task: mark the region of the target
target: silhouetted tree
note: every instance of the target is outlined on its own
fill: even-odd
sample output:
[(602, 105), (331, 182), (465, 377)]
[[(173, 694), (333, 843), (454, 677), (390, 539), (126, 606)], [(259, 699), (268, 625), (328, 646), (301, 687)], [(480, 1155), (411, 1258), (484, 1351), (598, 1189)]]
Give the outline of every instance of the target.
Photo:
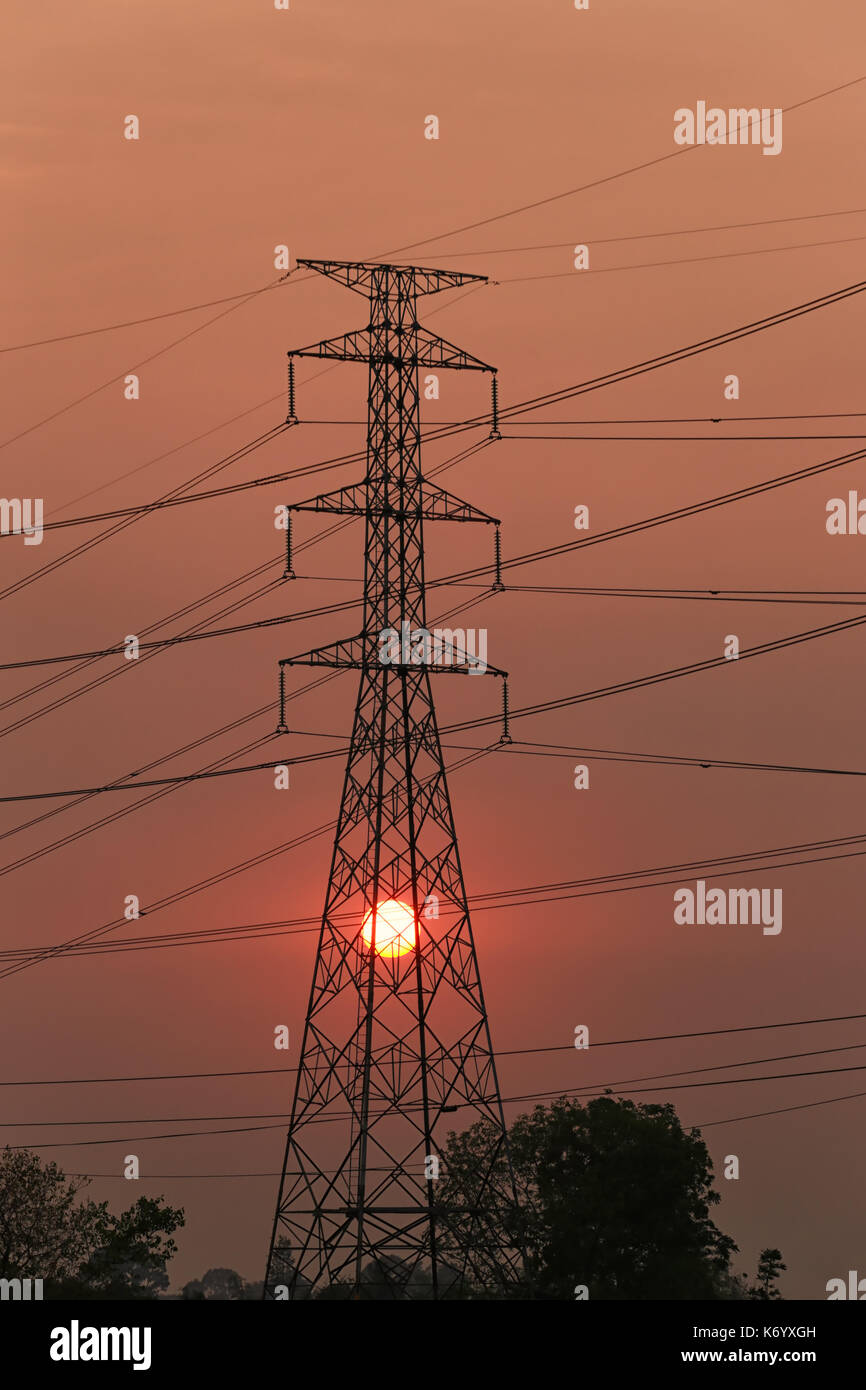
[(748, 1292), (749, 1297), (756, 1300), (767, 1301), (779, 1300), (782, 1296), (775, 1284), (780, 1275), (787, 1267), (782, 1261), (781, 1251), (774, 1248), (768, 1248), (761, 1251), (758, 1265), (756, 1286), (751, 1287)]
[(244, 1299), (245, 1281), (236, 1271), (222, 1267), (209, 1269), (200, 1280), (192, 1280), (181, 1289), (181, 1298), (187, 1300), (239, 1300)]
[(116, 1216), (108, 1212), (106, 1203), (99, 1205), (104, 1217), (99, 1243), (65, 1291), (65, 1297), (92, 1297), (111, 1300), (156, 1298), (167, 1290), (169, 1281), (166, 1265), (178, 1249), (170, 1234), (184, 1223), (183, 1211), (163, 1206), (162, 1199), (140, 1197), (133, 1205)]
[(279, 1290), (290, 1290), (295, 1300), (310, 1298), (311, 1282), (304, 1276), (296, 1272), (291, 1243), (286, 1236), (280, 1234), (275, 1243), (271, 1259), (269, 1277), (269, 1289), (273, 1291), (275, 1297), (285, 1297)]
[[(709, 1214), (720, 1199), (712, 1187), (713, 1171), (708, 1152), (698, 1130), (684, 1131), (672, 1105), (642, 1105), (604, 1095), (584, 1105), (564, 1097), (518, 1118), (509, 1129), (510, 1150), (518, 1201), (516, 1208), (509, 1195), (508, 1168), (504, 1151), (490, 1171), (484, 1160), (491, 1150), (492, 1128), (481, 1120), (460, 1135), (451, 1134), (443, 1151), (443, 1177), (437, 1185), (437, 1202), (454, 1208), (452, 1240), (443, 1235), (442, 1253), (456, 1264), (459, 1248), (471, 1248), (471, 1279), (479, 1294), (495, 1286), (504, 1261), (522, 1246), (532, 1292), (539, 1299), (573, 1300), (584, 1285), (590, 1299), (714, 1299), (730, 1297), (730, 1257), (738, 1246), (715, 1226)], [(531, 1296), (528, 1285), (518, 1292), (519, 1297)]]
[(0, 1154), (0, 1277), (42, 1278), (46, 1298), (148, 1299), (156, 1297), (168, 1286), (167, 1263), (177, 1250), (170, 1234), (185, 1222), (183, 1211), (164, 1206), (161, 1199), (141, 1198), (120, 1214), (110, 1213), (107, 1202), (79, 1201), (79, 1195), (88, 1182), (68, 1180), (55, 1163), (43, 1163), (37, 1154), (6, 1148)]

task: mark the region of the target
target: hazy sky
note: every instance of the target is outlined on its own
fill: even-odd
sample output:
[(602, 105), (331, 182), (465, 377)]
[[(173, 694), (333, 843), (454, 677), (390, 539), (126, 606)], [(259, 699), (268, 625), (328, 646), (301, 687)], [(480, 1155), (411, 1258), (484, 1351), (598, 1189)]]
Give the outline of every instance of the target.
[[(3, 343), (12, 346), (168, 312), (269, 285), (278, 244), (300, 257), (369, 258), (415, 242), (418, 263), (475, 270), (498, 284), (421, 303), (433, 329), (499, 368), (503, 405), (579, 383), (813, 299), (862, 278), (866, 214), (859, 188), (866, 83), (799, 104), (859, 77), (866, 18), (857, 0), (728, 0), (592, 0), (584, 13), (567, 0), (293, 0), (285, 13), (263, 0), (44, 3), (2, 20)], [(765, 1058), (721, 1078), (863, 1066), (864, 1021), (574, 1051), (574, 1025), (588, 1023), (593, 1043), (854, 1014), (863, 1010), (862, 864), (857, 843), (820, 865), (762, 856), (737, 879), (685, 871), (677, 883), (784, 890), (783, 930), (674, 923), (672, 885), (478, 911), (473, 921), (496, 1049), (563, 1046), (565, 1051), (501, 1059), (503, 1096), (621, 1082)], [(640, 436), (608, 442), (506, 439), (449, 471), (447, 487), (502, 519), (505, 557), (575, 540), (574, 506), (585, 503), (598, 533), (858, 449), (864, 302), (856, 295), (833, 307), (538, 413), (537, 421), (604, 421), (589, 427), (517, 427), (505, 433)], [(262, 294), (154, 358), (228, 306), (2, 355), (6, 497), (43, 497), (46, 516), (73, 517), (149, 501), (188, 481), (283, 420), (286, 349), (364, 325), (364, 303), (318, 278)], [(527, 755), (516, 745), (453, 775), (451, 790), (469, 894), (518, 889), (866, 834), (858, 777)], [(297, 557), (298, 582), (257, 592), (280, 575), (273, 507), (359, 478), (358, 465), (147, 516), (51, 573), (38, 572), (106, 530), (105, 523), (47, 532), (40, 547), (2, 538), (4, 662), (101, 649), (134, 634), (167, 637), (202, 619), (223, 627), (357, 596), (364, 557), (357, 524)], [(316, 937), (308, 933), (254, 941), (59, 958), (2, 979), (2, 1080), (231, 1071), (275, 1067), (274, 1026), (302, 1029)], [(159, 1192), (187, 1210), (174, 1284), (219, 1264), (262, 1277), (292, 1078), (258, 1077), (4, 1088), (5, 1142), (34, 1144), (116, 1204)], [(275, 700), (277, 659), (355, 631), (352, 613), (167, 649), (151, 659), (4, 671), (0, 688), (4, 794), (101, 786), (164, 758), (148, 776), (182, 775), (234, 754), (239, 765), (272, 755), (239, 751), (274, 728), (271, 711), (186, 752), (177, 751)], [(298, 768), (282, 794), (267, 771), (182, 787), (64, 846), (66, 837), (137, 802), (131, 793), (2, 808), (3, 951), (55, 943), (117, 919), (129, 893), (147, 905), (334, 818), (343, 774), (339, 757)], [(684, 1122), (706, 1128), (723, 1199), (716, 1219), (742, 1246), (735, 1267), (752, 1269), (761, 1246), (783, 1249), (787, 1297), (824, 1298), (826, 1281), (866, 1261), (861, 1193), (864, 1099), (733, 1122), (740, 1117), (866, 1091), (858, 1070), (784, 1080), (655, 1089), (634, 1099), (674, 1101)], [(856, 628), (719, 668), (514, 722), (513, 737), (537, 744), (862, 771), (862, 630)], [(862, 614), (856, 606), (515, 592), (473, 610), (518, 708), (720, 656), (731, 634), (746, 648)], [(821, 476), (507, 574), (514, 585), (854, 592), (865, 600), (860, 537), (826, 534), (826, 502), (866, 485), (862, 461)], [(330, 843), (325, 836), (109, 934), (105, 940), (316, 916), (323, 903)], [(284, 471), (363, 447), (364, 368), (304, 362), (297, 373), (301, 427), (225, 468), (204, 488)], [(674, 151), (674, 111), (698, 106), (785, 108), (782, 150), (708, 145), (628, 173)], [(288, 706), (293, 754), (338, 746), (350, 728), (356, 681), (347, 675)], [(429, 539), (428, 576), (487, 562), (491, 538), (483, 528), (438, 527)], [(442, 725), (494, 712), (494, 682), (438, 682)], [(487, 409), (486, 378), (450, 374), (426, 421), (459, 419)], [(560, 199), (454, 237), (448, 230), (589, 185)], [(140, 1136), (247, 1125), (270, 1129), (150, 1142)], [(428, 448), (428, 469), (457, 452), (465, 437)], [(467, 595), (457, 589), (430, 597), (430, 618)], [(300, 516), (297, 544), (325, 529), (319, 518)], [(120, 1177), (126, 1154), (141, 1156), (141, 1182)], [(55, 1131), (35, 1126), (68, 1120), (118, 1123)], [(573, 789), (575, 762), (590, 763), (590, 789)], [(571, 269), (576, 244), (590, 246), (590, 271)], [(128, 372), (140, 375), (140, 400), (123, 399)], [(741, 1160), (737, 1182), (721, 1177), (730, 1154)], [(123, 138), (126, 116), (139, 117), (140, 139)], [(439, 140), (423, 138), (428, 115), (440, 118)], [(60, 1140), (111, 1140), (87, 1147), (47, 1147)], [(723, 397), (728, 375), (740, 378), (739, 400)], [(480, 730), (444, 742), (484, 743)]]

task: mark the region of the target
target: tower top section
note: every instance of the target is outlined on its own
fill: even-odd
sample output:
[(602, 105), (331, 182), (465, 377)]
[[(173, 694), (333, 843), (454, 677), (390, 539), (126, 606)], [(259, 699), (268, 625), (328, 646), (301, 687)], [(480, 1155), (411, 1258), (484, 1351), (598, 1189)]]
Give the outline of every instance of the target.
[(380, 294), (389, 280), (397, 291), (414, 296), (430, 294), (468, 283), (486, 283), (489, 277), (461, 272), (424, 267), (373, 262), (345, 262), (341, 261), (298, 259), (297, 264), (340, 282), (348, 288), (368, 296), (374, 289)]

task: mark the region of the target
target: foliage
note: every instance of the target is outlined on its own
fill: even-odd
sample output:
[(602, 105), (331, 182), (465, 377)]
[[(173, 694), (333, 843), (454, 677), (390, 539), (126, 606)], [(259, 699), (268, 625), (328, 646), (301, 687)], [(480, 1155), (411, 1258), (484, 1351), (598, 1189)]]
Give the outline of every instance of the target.
[[(445, 1178), (438, 1200), (470, 1211), (486, 1200), (489, 1232), (506, 1231), (505, 1245), (524, 1249), (528, 1282), (521, 1295), (553, 1300), (574, 1300), (583, 1285), (590, 1299), (714, 1299), (729, 1297), (730, 1259), (737, 1246), (712, 1221), (710, 1212), (720, 1199), (712, 1184), (714, 1169), (698, 1130), (684, 1131), (672, 1105), (643, 1105), (603, 1095), (584, 1105), (563, 1097), (515, 1120), (508, 1135), (517, 1204), (511, 1199), (507, 1156), (503, 1152), (489, 1164), (492, 1126), (482, 1120), (460, 1135), (450, 1135), (443, 1154)], [(508, 1252), (501, 1241), (480, 1239), (477, 1216), (455, 1220), (455, 1248), (472, 1238), (477, 1269), (480, 1255), (486, 1255), (488, 1287)]]
[(107, 1202), (77, 1200), (88, 1181), (69, 1180), (55, 1163), (45, 1163), (34, 1153), (6, 1148), (0, 1154), (0, 1278), (42, 1278), (47, 1298), (154, 1299), (168, 1286), (167, 1264), (178, 1248), (170, 1234), (184, 1224), (184, 1211), (164, 1206), (161, 1198), (141, 1198), (119, 1214), (110, 1213)]

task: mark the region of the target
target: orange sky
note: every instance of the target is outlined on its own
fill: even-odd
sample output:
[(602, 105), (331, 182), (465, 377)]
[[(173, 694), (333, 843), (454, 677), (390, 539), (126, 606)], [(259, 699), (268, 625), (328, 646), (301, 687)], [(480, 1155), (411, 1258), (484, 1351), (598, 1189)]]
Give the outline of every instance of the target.
[[(669, 155), (677, 107), (788, 107), (858, 77), (866, 20), (856, 0), (705, 3), (594, 0), (586, 13), (566, 1), (293, 0), (288, 13), (238, 0), (195, 5), (52, 1), (2, 19), (3, 345), (15, 345), (174, 310), (269, 284), (276, 244), (301, 257), (365, 258), (417, 241), (417, 261), (485, 273), (499, 284), (421, 303), (433, 329), (499, 368), (503, 405), (616, 370), (860, 280), (866, 219), (859, 190), (866, 83), (786, 113), (782, 154), (709, 146), (455, 237), (448, 231)], [(859, 1013), (863, 1004), (859, 858), (717, 881), (784, 890), (784, 930), (675, 926), (670, 886), (477, 913), (474, 924), (496, 1048), (568, 1044), (579, 1022), (599, 1041)], [(263, 294), (148, 362), (219, 309), (2, 355), (4, 460), (4, 496), (43, 496), (47, 515), (73, 516), (147, 501), (183, 483), (284, 418), (285, 350), (364, 324), (362, 301), (317, 278)], [(572, 789), (573, 759), (493, 754), (454, 776), (451, 788), (469, 894), (762, 850), (861, 832), (859, 779), (592, 760), (590, 791)], [(306, 936), (50, 961), (2, 981), (3, 1080), (271, 1068), (276, 1023), (300, 1037), (316, 938)], [(127, 804), (129, 793), (103, 797), (10, 836), (12, 829), (60, 803), (8, 804), (2, 819), (3, 950), (52, 943), (116, 918), (129, 892), (148, 903), (334, 818), (343, 774), (339, 759), (298, 768), (285, 795), (266, 773), (190, 785), (11, 872), (6, 867)], [(170, 649), (147, 662), (3, 672), (0, 702), (54, 678), (58, 683), (1, 710), (5, 794), (106, 784), (272, 701), (278, 658), (352, 632), (351, 614)], [(200, 1178), (201, 1173), (277, 1173), (282, 1130), (136, 1143), (134, 1136), (209, 1127), (167, 1120), (285, 1113), (290, 1088), (273, 1076), (121, 1085), (4, 1089), (9, 1123), (110, 1118), (121, 1124), (62, 1132), (111, 1144), (43, 1150), (70, 1171), (103, 1174), (92, 1194), (123, 1203), (159, 1191), (188, 1211), (174, 1283), (221, 1264), (261, 1278), (278, 1180)], [(752, 1269), (761, 1246), (782, 1247), (787, 1297), (823, 1298), (826, 1282), (866, 1259), (858, 1155), (864, 1141), (862, 1099), (732, 1124), (738, 1117), (859, 1091), (852, 1073), (636, 1095), (674, 1101), (684, 1122), (705, 1125), (723, 1199), (717, 1220), (742, 1245), (737, 1267)], [(520, 721), (514, 736), (539, 743), (862, 770), (862, 633), (858, 628), (728, 667)], [(3, 651), (7, 662), (110, 646), (200, 599), (278, 554), (272, 508), (360, 477), (357, 466), (150, 516), (4, 600)], [(587, 503), (593, 530), (602, 531), (856, 449), (857, 437), (762, 441), (502, 441), (449, 472), (447, 487), (502, 519), (505, 557), (573, 540), (574, 505)], [(747, 647), (860, 613), (851, 607), (506, 593), (473, 611), (519, 707), (721, 655), (727, 633)], [(863, 304), (860, 297), (542, 413), (539, 418), (612, 422), (549, 433), (856, 435), (858, 418), (727, 425), (619, 425), (618, 421), (858, 412)], [(514, 573), (514, 584), (862, 591), (861, 538), (826, 536), (825, 502), (866, 484), (863, 463)], [(502, 1060), (504, 1096), (866, 1043), (862, 1022)], [(306, 916), (321, 911), (330, 846), (326, 837), (132, 925), (129, 936)], [(298, 558), (298, 580), (217, 621), (214, 615), (264, 582), (253, 579), (183, 621), (247, 622), (352, 596), (364, 562), (357, 525)], [(362, 425), (309, 423), (224, 470), (215, 484), (279, 472), (361, 447)], [(365, 415), (364, 369), (303, 363), (297, 375), (301, 419), (359, 422)], [(290, 707), (291, 751), (310, 752), (349, 730), (355, 681), (346, 676)], [(91, 525), (46, 533), (41, 547), (2, 539), (4, 590), (102, 531)], [(487, 531), (439, 527), (429, 541), (429, 576), (487, 561)], [(499, 689), (485, 681), (438, 683), (441, 724), (494, 712)], [(164, 763), (151, 776), (188, 773), (270, 731), (271, 714)], [(487, 409), (487, 379), (451, 374), (425, 420), (458, 419)], [(861, 1053), (846, 1051), (763, 1066), (766, 1073), (858, 1066)], [(18, 728), (16, 723), (116, 667), (120, 675)], [(117, 1179), (128, 1152), (144, 1159), (140, 1186)], [(571, 272), (571, 246), (590, 244), (591, 272)], [(36, 1143), (50, 1131), (11, 1127), (0, 1139)], [(123, 400), (122, 377), (140, 374), (141, 400)], [(451, 455), (462, 440), (429, 448), (427, 468)], [(740, 1181), (722, 1180), (725, 1154), (740, 1156)], [(728, 373), (741, 378), (739, 402), (722, 398)], [(141, 139), (122, 138), (126, 115), (140, 117)], [(423, 139), (428, 114), (440, 117), (440, 140)], [(431, 598), (431, 618), (466, 593)], [(323, 527), (302, 514), (297, 543)]]

